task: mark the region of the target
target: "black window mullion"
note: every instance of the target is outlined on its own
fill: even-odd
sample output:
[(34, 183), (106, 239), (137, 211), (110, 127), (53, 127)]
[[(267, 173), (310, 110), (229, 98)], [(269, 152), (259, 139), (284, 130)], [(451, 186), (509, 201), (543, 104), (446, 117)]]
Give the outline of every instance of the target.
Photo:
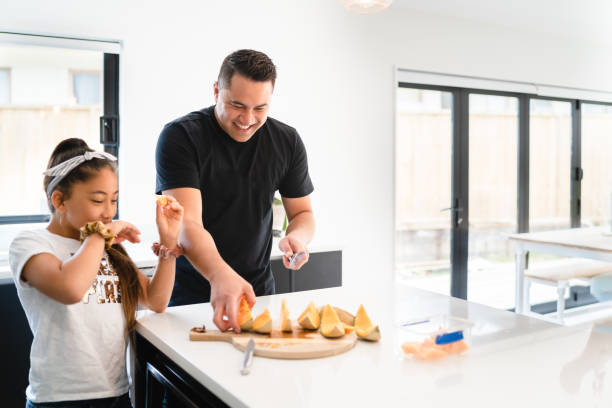
[(530, 99), (528, 95), (521, 95), (519, 98), (519, 115), (517, 161), (517, 233), (529, 232), (529, 177), (530, 153), (529, 149), (530, 137)]
[(581, 157), (581, 101), (575, 100), (572, 105), (572, 130), (571, 153), (571, 162), (570, 197), (571, 201), (570, 208), (570, 223), (572, 228), (578, 228), (581, 224), (581, 182), (582, 178)]
[(104, 150), (116, 156), (118, 155), (119, 143), (119, 55), (104, 53), (103, 83), (103, 115), (100, 119), (100, 143), (104, 145)]
[(469, 216), (468, 212), (469, 204), (468, 196), (469, 188), (469, 170), (468, 166), (469, 160), (469, 92), (463, 89), (453, 91), (453, 107), (452, 112), (453, 134), (452, 159), (452, 189), (451, 246), (451, 296), (467, 300), (468, 267), (468, 234)]

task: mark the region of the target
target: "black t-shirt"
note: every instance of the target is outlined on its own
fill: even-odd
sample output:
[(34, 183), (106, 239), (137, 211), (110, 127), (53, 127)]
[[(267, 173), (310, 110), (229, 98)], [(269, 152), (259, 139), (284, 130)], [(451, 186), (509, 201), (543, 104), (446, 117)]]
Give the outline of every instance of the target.
[[(199, 111), (190, 113), (167, 124), (161, 132), (156, 149), (156, 191), (159, 195), (164, 190), (187, 187), (199, 189), (202, 196), (202, 218), (204, 227), (212, 236), (222, 258), (238, 273), (253, 285), (256, 295), (274, 294), (274, 284), (270, 267), (270, 255), (272, 244), (272, 206), (274, 193), (278, 189), (282, 197), (293, 198), (306, 196), (314, 190), (308, 173), (307, 156), (303, 143), (295, 129), (269, 117), (264, 125), (246, 142), (237, 142), (222, 130), (214, 115), (214, 105)], [(172, 304), (182, 304), (208, 300), (206, 295), (210, 290), (208, 283), (185, 259), (178, 259), (176, 280)]]

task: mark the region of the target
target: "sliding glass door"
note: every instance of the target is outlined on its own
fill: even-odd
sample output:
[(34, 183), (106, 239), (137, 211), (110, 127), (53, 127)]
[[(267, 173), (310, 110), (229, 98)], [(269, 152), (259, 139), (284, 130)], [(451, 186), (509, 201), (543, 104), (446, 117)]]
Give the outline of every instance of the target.
[(445, 294), (450, 294), (450, 263), (451, 212), (443, 210), (451, 205), (452, 116), (451, 118), (452, 93), (437, 90), (406, 88), (397, 88), (396, 137), (396, 214), (395, 218), (396, 254), (396, 268), (398, 280), (414, 286)]
[(473, 93), (469, 95), (469, 234), (468, 247), (468, 291), (470, 300), (501, 308), (513, 307), (514, 293), (506, 289), (514, 285), (514, 250), (505, 235), (517, 231), (517, 167), (519, 114), (517, 97)]

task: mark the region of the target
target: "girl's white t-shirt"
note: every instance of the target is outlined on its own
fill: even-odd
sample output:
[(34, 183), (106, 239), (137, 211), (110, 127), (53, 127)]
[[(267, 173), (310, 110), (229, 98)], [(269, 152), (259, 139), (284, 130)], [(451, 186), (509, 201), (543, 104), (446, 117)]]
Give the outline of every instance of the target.
[(29, 385), (26, 390), (26, 397), (34, 402), (46, 402), (104, 398), (122, 395), (128, 391), (129, 384), (126, 368), (126, 354), (127, 338), (125, 332), (125, 320), (122, 309), (119, 278), (109, 262), (106, 253), (102, 257), (97, 276), (89, 289), (77, 304), (65, 305), (50, 298), (27, 283), (21, 277), (23, 267), (32, 256), (43, 253), (49, 253), (64, 261), (73, 255), (80, 247), (80, 241), (54, 234), (45, 229), (21, 232), (12, 242), (9, 251), (9, 263), (18, 294), (34, 337), (30, 355)]

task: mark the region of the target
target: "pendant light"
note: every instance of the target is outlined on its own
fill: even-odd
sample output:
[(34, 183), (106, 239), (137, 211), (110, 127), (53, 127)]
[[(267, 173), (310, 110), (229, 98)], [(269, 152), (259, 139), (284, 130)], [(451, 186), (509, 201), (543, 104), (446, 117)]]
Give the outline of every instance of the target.
[(393, 0), (339, 0), (344, 6), (349, 11), (361, 14), (371, 14), (379, 12), (384, 10), (389, 7)]

